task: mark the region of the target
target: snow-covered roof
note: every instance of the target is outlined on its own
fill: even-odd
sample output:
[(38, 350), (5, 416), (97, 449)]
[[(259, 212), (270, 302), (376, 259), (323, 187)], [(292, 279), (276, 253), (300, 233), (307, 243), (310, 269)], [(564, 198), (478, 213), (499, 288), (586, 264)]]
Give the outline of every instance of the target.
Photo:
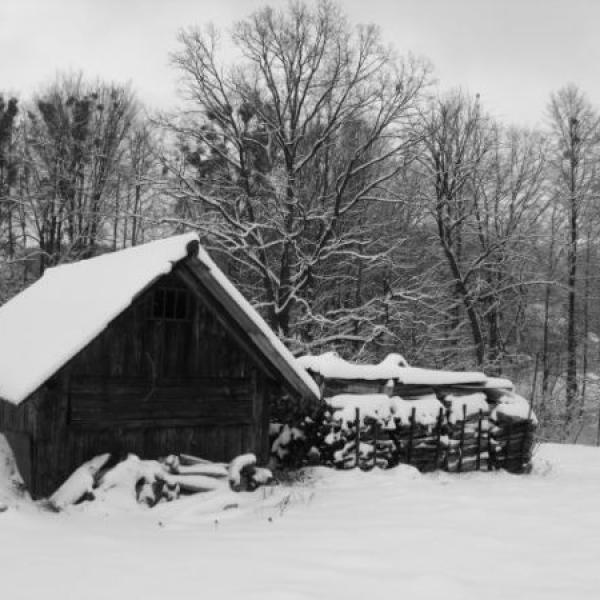
[[(104, 330), (107, 325), (132, 303), (133, 299), (160, 277), (171, 272), (173, 265), (187, 257), (189, 242), (198, 242), (197, 234), (184, 234), (70, 264), (48, 269), (40, 279), (0, 308), (0, 397), (18, 405)], [(262, 318), (215, 264), (200, 246), (197, 257), (223, 293), (235, 303), (243, 316), (261, 332), (260, 344), (270, 346), (278, 356), (278, 366), (287, 380), (305, 386), (316, 398), (320, 396), (318, 386), (277, 337)]]
[(343, 359), (334, 352), (328, 352), (318, 356), (310, 355), (303, 356), (297, 359), (305, 369), (329, 379), (363, 380), (372, 381), (395, 380), (402, 384), (436, 386), (470, 384), (484, 384), (488, 378), (482, 372), (460, 372), (447, 371), (410, 367), (402, 356), (398, 354), (390, 354), (378, 364), (373, 365), (352, 363)]

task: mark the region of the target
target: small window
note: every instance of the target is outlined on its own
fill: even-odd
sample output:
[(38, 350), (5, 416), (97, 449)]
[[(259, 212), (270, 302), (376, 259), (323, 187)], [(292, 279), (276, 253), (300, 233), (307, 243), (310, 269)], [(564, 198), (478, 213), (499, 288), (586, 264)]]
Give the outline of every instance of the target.
[(157, 320), (188, 320), (190, 317), (191, 304), (188, 291), (181, 289), (167, 289), (162, 288), (154, 290), (151, 307), (151, 318)]

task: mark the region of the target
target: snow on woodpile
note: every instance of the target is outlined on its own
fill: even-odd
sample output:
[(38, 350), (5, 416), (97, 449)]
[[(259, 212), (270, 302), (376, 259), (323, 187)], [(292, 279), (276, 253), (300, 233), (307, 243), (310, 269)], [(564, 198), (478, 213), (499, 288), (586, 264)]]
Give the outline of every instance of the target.
[(266, 485), (273, 482), (273, 476), (271, 471), (265, 468), (257, 467), (257, 460), (255, 454), (248, 453), (234, 458), (230, 463), (228, 468), (229, 484), (234, 491), (239, 491), (246, 490), (251, 491), (262, 485)]
[(339, 394), (326, 400), (327, 404), (333, 408), (333, 420), (340, 422), (342, 426), (355, 421), (357, 409), (362, 424), (369, 420), (374, 421), (383, 426), (394, 428), (396, 423), (400, 426), (408, 426), (414, 413), (415, 423), (427, 427), (435, 424), (443, 407), (434, 394), (429, 394), (409, 400), (396, 396), (390, 397), (385, 394)]
[(467, 419), (480, 414), (487, 415), (491, 411), (485, 394), (481, 392), (461, 395), (455, 394), (447, 394), (444, 398), (444, 403), (448, 409), (448, 421), (451, 423), (456, 423), (466, 418)]
[(327, 399), (327, 404), (332, 407), (333, 411), (332, 417), (334, 421), (338, 421), (344, 426), (355, 421), (356, 417), (356, 410), (358, 410), (361, 421), (364, 425), (365, 420), (372, 420), (378, 422), (383, 425), (388, 423), (393, 417), (395, 405), (395, 398), (391, 398), (384, 394), (340, 394)]
[[(281, 424), (271, 423), (269, 434), (272, 441), (271, 448), (272, 454), (281, 460), (285, 458), (296, 451), (303, 455), (305, 450), (304, 445), (306, 436), (303, 430), (298, 427), (287, 424)], [(313, 423), (312, 419), (307, 419), (307, 422)]]
[(443, 407), (435, 394), (424, 394), (426, 395), (416, 397), (406, 400), (399, 397), (395, 397), (395, 417), (398, 424), (405, 427), (410, 425), (414, 410), (414, 419), (415, 423), (424, 427), (429, 428), (436, 424)]
[(505, 392), (497, 398), (497, 403), (493, 408), (491, 416), (493, 420), (498, 421), (506, 420), (519, 421), (529, 421), (537, 426), (537, 417), (533, 412), (530, 403), (523, 397), (513, 392)]
[(259, 487), (273, 483), (274, 479), (270, 470), (256, 466), (256, 457), (252, 454), (241, 455), (233, 459), (229, 465), (212, 462), (185, 454), (168, 456), (159, 460), (144, 460), (131, 453), (125, 459), (111, 464), (109, 453), (94, 458), (80, 466), (49, 499), (49, 504), (53, 509), (61, 510), (75, 504), (88, 503), (124, 510), (129, 510), (140, 505), (151, 507), (163, 502), (170, 502), (184, 496), (230, 491), (253, 491)]
[(394, 380), (407, 385), (446, 385), (479, 383), (483, 384), (486, 380), (486, 376), (479, 372), (454, 372), (410, 367), (402, 356), (396, 353), (390, 354), (379, 363), (374, 365), (353, 363), (342, 358), (335, 352), (328, 352), (318, 356), (310, 355), (302, 356), (296, 360), (307, 370), (328, 379), (360, 380), (375, 381)]
[(399, 366), (408, 367), (407, 363), (401, 355), (397, 354), (390, 354), (380, 363), (376, 365), (362, 364), (352, 363), (343, 359), (335, 352), (327, 352), (320, 355), (308, 355), (302, 356), (297, 359), (300, 364), (307, 370), (309, 370), (326, 378), (337, 379), (351, 379), (380, 380), (393, 379), (397, 377)]
[[(161, 276), (170, 273), (174, 264), (187, 256), (189, 242), (198, 242), (198, 235), (191, 233), (149, 243), (74, 263), (48, 269), (40, 279), (0, 308), (0, 397), (16, 404), (20, 403), (90, 342), (146, 288)], [(287, 349), (252, 306), (232, 284), (203, 249), (199, 246), (198, 257), (224, 291), (256, 326), (288, 366), (316, 397), (321, 397), (318, 386)]]
[(438, 392), (404, 398), (380, 393), (344, 393), (327, 397), (318, 414), (292, 424), (274, 424), (271, 428), (272, 456), (281, 464), (297, 467), (303, 464), (320, 464), (346, 469), (358, 467), (362, 469), (387, 468), (409, 463), (424, 471), (442, 469), (452, 472), (503, 468), (516, 473), (526, 472), (530, 467), (536, 421), (526, 400), (503, 387), (468, 393), (463, 387), (451, 393), (443, 389)]
[(93, 490), (97, 482), (98, 473), (110, 458), (110, 454), (106, 453), (98, 456), (86, 462), (77, 469), (73, 473), (54, 493), (49, 500), (55, 508), (62, 509), (69, 505), (74, 504), (87, 496), (93, 497)]

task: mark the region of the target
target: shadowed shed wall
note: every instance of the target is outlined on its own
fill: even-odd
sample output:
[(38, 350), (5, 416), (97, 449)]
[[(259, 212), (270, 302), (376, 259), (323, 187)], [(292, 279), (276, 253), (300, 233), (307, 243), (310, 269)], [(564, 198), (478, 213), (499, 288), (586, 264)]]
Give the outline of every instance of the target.
[(48, 495), (81, 463), (104, 451), (120, 454), (132, 452), (149, 459), (175, 452), (190, 453), (214, 460), (226, 461), (241, 453), (253, 451), (265, 462), (268, 455), (269, 398), (283, 392), (278, 377), (258, 352), (252, 352), (251, 339), (216, 305), (207, 301), (207, 291), (185, 282), (176, 271), (162, 277), (143, 293), (95, 339), (66, 365), (36, 393), (17, 407), (0, 403), (0, 430), (19, 432), (32, 443), (26, 450), (21, 439), (13, 446), (21, 464), (25, 464), (25, 454), (30, 453), (27, 482), (34, 496)]

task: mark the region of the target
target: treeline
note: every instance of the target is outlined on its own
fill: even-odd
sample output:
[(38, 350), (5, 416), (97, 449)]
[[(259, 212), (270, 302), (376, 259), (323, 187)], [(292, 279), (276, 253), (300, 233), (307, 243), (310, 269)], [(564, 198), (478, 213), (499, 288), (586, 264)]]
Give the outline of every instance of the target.
[(550, 95), (543, 131), (514, 128), (487, 113), (480, 97), (460, 90), (442, 92), (434, 86), (428, 62), (399, 55), (383, 43), (376, 26), (351, 26), (337, 5), (324, 1), (313, 4), (291, 3), (283, 10), (267, 7), (233, 25), (224, 55), (219, 44), (224, 34), (208, 27), (182, 30), (171, 58), (184, 86), (181, 106), (170, 113), (149, 115), (127, 87), (68, 75), (29, 100), (4, 97), (0, 101), (0, 301), (5, 301), (50, 266), (136, 244), (166, 234), (194, 230), (279, 334), (298, 352), (320, 352), (332, 348), (353, 359), (376, 360), (391, 351), (400, 352), (412, 363), (432, 367), (479, 368), (516, 378), (533, 398), (545, 426), (555, 436), (579, 436), (595, 402), (600, 356), (600, 321), (597, 236), (600, 223), (597, 198), (600, 120), (597, 111), (581, 90), (570, 84)]

